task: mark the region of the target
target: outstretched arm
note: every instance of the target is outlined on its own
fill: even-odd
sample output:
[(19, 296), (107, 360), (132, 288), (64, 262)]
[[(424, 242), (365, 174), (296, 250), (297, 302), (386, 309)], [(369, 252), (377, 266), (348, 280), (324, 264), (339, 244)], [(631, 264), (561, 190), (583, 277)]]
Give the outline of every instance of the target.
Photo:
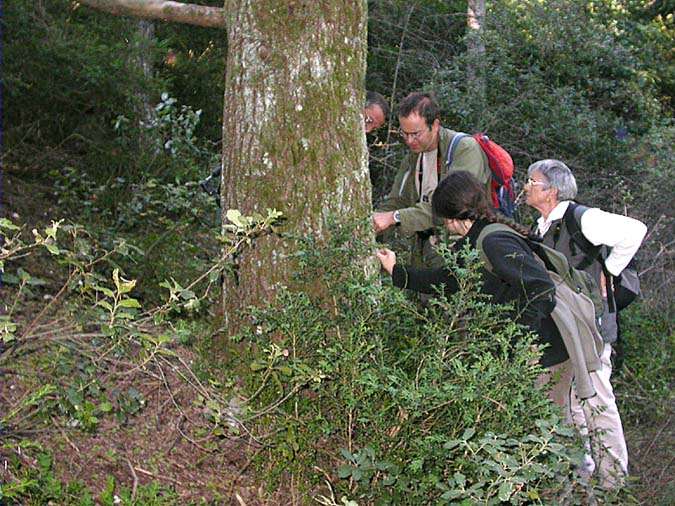
[(395, 287), (404, 289), (408, 289), (422, 293), (432, 294), (437, 293), (440, 288), (444, 285), (446, 293), (457, 291), (458, 287), (457, 281), (449, 270), (444, 268), (430, 269), (416, 269), (403, 266), (396, 263), (396, 256), (393, 251), (386, 249), (381, 249), (376, 254), (384, 269), (392, 275), (392, 281)]
[(582, 214), (580, 224), (583, 235), (595, 246), (606, 245), (612, 249), (605, 261), (605, 265), (610, 273), (618, 276), (628, 264), (639, 248), (647, 232), (647, 228), (641, 221), (625, 216), (606, 212), (593, 207)]

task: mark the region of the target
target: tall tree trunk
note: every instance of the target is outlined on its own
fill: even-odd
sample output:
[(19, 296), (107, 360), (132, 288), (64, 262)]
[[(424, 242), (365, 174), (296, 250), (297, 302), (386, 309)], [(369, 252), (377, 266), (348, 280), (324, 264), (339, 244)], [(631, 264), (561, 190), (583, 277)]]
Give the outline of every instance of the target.
[[(367, 166), (367, 151), (361, 113), (363, 104), (366, 54), (366, 0), (233, 0), (226, 4), (228, 33), (228, 54), (224, 100), (222, 196), (223, 209), (237, 209), (246, 214), (271, 208), (282, 211), (288, 219), (286, 229), (294, 233), (314, 233), (320, 240), (326, 233), (326, 219), (331, 212), (344, 218), (364, 219), (360, 235), (372, 237), (367, 220), (371, 210), (371, 190)], [(223, 287), (224, 307), (230, 323), (237, 310), (247, 305), (269, 302), (278, 284), (289, 285), (293, 245), (277, 236), (265, 236), (238, 258), (237, 279), (227, 276)]]
[[(483, 35), (486, 9), (485, 6), (485, 0), (468, 0), (467, 17), (467, 83), (471, 98), (475, 105), (478, 112), (477, 116), (480, 118), (484, 109), (486, 100), (485, 65), (485, 59), (486, 49), (483, 39)], [(478, 125), (473, 125), (475, 129)]]
[[(224, 210), (237, 209), (246, 215), (272, 208), (282, 211), (287, 218), (286, 229), (293, 234), (312, 233), (320, 240), (326, 237), (326, 218), (333, 214), (345, 220), (360, 220), (361, 225), (355, 234), (366, 239), (373, 237), (369, 217), (371, 213), (371, 189), (367, 163), (367, 149), (362, 116), (366, 58), (367, 2), (363, 0), (225, 0), (224, 9), (164, 0), (79, 0), (82, 4), (119, 15), (127, 15), (207, 26), (227, 27), (228, 45), (223, 124), (222, 204)], [(237, 279), (227, 276), (223, 286), (224, 309), (229, 322), (238, 310), (250, 304), (264, 304), (272, 299), (276, 286), (289, 284), (294, 244), (275, 236), (265, 236), (238, 257)], [(305, 280), (305, 285), (310, 288), (313, 280)]]

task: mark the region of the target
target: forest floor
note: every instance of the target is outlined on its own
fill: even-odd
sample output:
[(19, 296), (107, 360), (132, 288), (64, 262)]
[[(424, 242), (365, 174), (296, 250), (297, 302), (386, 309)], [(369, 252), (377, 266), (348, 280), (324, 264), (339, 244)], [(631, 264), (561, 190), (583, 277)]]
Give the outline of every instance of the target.
[[(31, 343), (14, 351), (9, 347), (0, 353), (6, 355), (0, 364), (0, 415), (19, 406), (29, 406), (6, 427), (0, 426), (0, 481), (10, 484), (28, 470), (45, 474), (64, 484), (78, 482), (86, 488), (97, 503), (107, 503), (103, 498), (125, 492), (134, 504), (229, 504), (238, 505), (303, 504), (314, 502), (306, 496), (300, 497), (293, 483), (271, 492), (251, 462), (263, 448), (252, 436), (245, 433), (235, 436), (213, 423), (213, 412), (208, 403), (212, 391), (195, 371), (203, 367), (203, 357), (190, 345), (172, 344), (170, 352), (146, 361), (130, 359), (143, 356), (140, 349), (128, 349), (129, 356), (116, 355), (94, 341), (101, 335), (96, 330), (83, 328), (53, 313), (36, 325)], [(631, 487), (638, 504), (648, 505), (670, 505), (675, 497), (673, 444), (675, 439), (672, 408), (663, 423), (654, 425), (625, 426), (631, 464)], [(74, 426), (72, 414), (68, 415), (58, 403), (29, 405), (25, 402), (43, 385), (50, 383), (67, 392), (81, 370), (94, 365), (96, 381), (103, 393), (117, 409), (117, 417), (112, 413), (102, 416), (86, 431), (81, 424)], [(1, 216), (13, 216), (30, 227), (54, 216), (48, 187), (22, 187), (17, 179), (6, 177)], [(41, 290), (22, 309), (19, 319), (27, 323), (39, 313), (45, 302)], [(59, 274), (34, 265), (42, 277), (56, 281)], [(47, 467), (40, 456), (45, 452), (54, 457)], [(8, 296), (10, 288), (0, 288), (0, 297)], [(143, 502), (153, 492), (153, 502)], [(119, 409), (125, 398), (126, 410)], [(226, 422), (228, 413), (219, 413)]]
[[(198, 388), (189, 384), (183, 375), (188, 372), (179, 365), (192, 363), (193, 355), (188, 349), (174, 349), (177, 360), (143, 369), (130, 369), (122, 362), (107, 361), (106, 373), (100, 372), (100, 381), (108, 392), (126, 392), (133, 388), (142, 400), (137, 412), (122, 422), (113, 416), (103, 417), (92, 432), (69, 426), (68, 418), (54, 413), (48, 423), (24, 420), (25, 429), (19, 425), (10, 427), (7, 435), (37, 443), (54, 457), (51, 472), (62, 483), (82, 482), (95, 498), (100, 497), (108, 487), (117, 495), (120, 487), (130, 490), (132, 499), (136, 499), (142, 487), (152, 483), (160, 484), (171, 504), (264, 504), (269, 494), (260, 488), (251, 474), (250, 459), (255, 452), (246, 438), (234, 438), (213, 433), (203, 405), (195, 401)], [(29, 358), (17, 360), (9, 371), (3, 371), (3, 380), (0, 384), (0, 400), (4, 406), (16, 406), (35, 391), (35, 382), (41, 375), (33, 367), (43, 359), (38, 351)], [(18, 446), (0, 451), (4, 460), (17, 455), (25, 466), (38, 468), (41, 462), (29, 451), (20, 451)], [(12, 466), (4, 470), (4, 481), (12, 477)], [(56, 377), (42, 379), (53, 384)], [(57, 338), (55, 334), (44, 339)]]
[[(165, 504), (225, 504), (248, 505), (285, 503), (286, 489), (271, 493), (256, 478), (250, 463), (261, 447), (249, 434), (225, 430), (213, 423), (213, 410), (207, 406), (215, 389), (202, 383), (194, 371), (203, 360), (191, 346), (172, 342), (169, 353), (147, 359), (138, 345), (127, 347), (122, 353), (109, 345), (95, 325), (88, 329), (67, 316), (67, 311), (50, 311), (40, 314), (65, 278), (55, 262), (52, 266), (28, 257), (20, 260), (24, 268), (48, 284), (32, 288), (32, 294), (14, 311), (14, 319), (21, 329), (36, 321), (27, 344), (0, 347), (0, 421), (15, 410), (20, 410), (4, 427), (0, 423), (0, 483), (20, 485), (36, 478), (38, 488), (49, 488), (54, 480), (87, 489), (97, 503), (106, 504), (124, 491), (133, 504), (160, 503)], [(11, 218), (28, 230), (48, 225), (50, 220), (59, 216), (49, 187), (32, 184), (28, 186), (19, 179), (5, 175), (0, 216)], [(110, 413), (89, 413), (97, 420), (87, 419), (85, 414), (66, 413), (67, 408), (86, 411), (86, 404), (76, 400), (66, 407), (49, 394), (35, 401), (29, 401), (46, 384), (55, 385), (59, 392), (81, 391), (94, 385), (101, 391), (99, 398), (108, 400), (111, 406)], [(0, 286), (0, 300), (11, 301), (16, 287)], [(80, 496), (64, 493), (55, 504)], [(45, 454), (52, 456), (51, 462), (45, 466)]]

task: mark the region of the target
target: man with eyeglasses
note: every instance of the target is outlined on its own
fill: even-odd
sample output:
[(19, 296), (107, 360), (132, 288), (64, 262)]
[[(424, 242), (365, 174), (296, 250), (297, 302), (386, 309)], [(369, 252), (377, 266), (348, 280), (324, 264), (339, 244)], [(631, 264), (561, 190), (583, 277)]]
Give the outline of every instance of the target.
[(366, 91), (366, 100), (364, 108), (364, 123), (366, 133), (369, 133), (381, 127), (386, 121), (386, 119), (389, 114), (389, 106), (385, 98), (379, 93), (371, 91)]
[(490, 171), (487, 158), (475, 139), (470, 136), (463, 137), (457, 144), (451, 165), (447, 167), (446, 160), (448, 148), (456, 132), (440, 126), (440, 108), (431, 94), (415, 92), (408, 95), (399, 105), (398, 115), (400, 127), (399, 134), (410, 150), (402, 162), (390, 192), (373, 216), (373, 225), (376, 233), (381, 233), (397, 225), (405, 236), (412, 236), (414, 240), (411, 261), (414, 267), (440, 267), (443, 261), (434, 251), (434, 227), (441, 223), (434, 223), (430, 204), (432, 194), (439, 182), (451, 171), (462, 170), (469, 172), (486, 186), (486, 192), (490, 190)]

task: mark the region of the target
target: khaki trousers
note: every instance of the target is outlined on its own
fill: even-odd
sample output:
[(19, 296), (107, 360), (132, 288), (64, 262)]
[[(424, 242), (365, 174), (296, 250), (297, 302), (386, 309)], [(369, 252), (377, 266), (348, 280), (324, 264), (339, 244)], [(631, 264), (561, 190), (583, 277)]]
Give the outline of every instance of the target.
[(621, 487), (627, 474), (628, 460), (627, 450), (621, 421), (610, 381), (611, 371), (611, 345), (605, 344), (601, 357), (601, 369), (590, 374), (593, 385), (597, 393), (594, 397), (583, 400), (578, 399), (574, 390), (573, 369), (569, 360), (548, 369), (538, 380), (539, 385), (550, 383), (549, 398), (563, 409), (567, 422), (575, 425), (584, 440), (587, 453), (580, 467), (582, 475), (589, 476), (596, 470), (600, 486), (608, 489)]

